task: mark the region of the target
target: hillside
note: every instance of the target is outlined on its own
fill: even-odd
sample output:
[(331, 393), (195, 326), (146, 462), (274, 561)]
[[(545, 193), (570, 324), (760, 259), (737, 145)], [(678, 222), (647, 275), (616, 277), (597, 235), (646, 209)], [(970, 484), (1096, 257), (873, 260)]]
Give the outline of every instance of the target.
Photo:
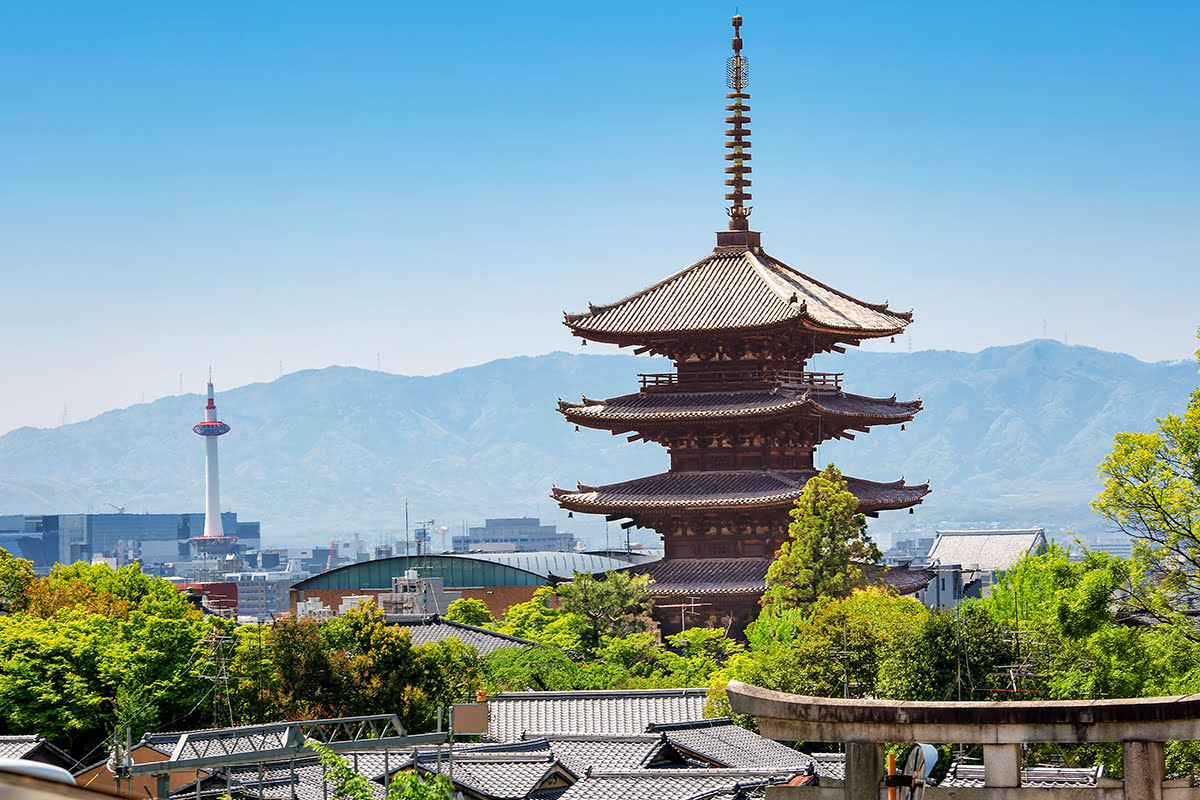
[[(575, 432), (555, 411), (556, 397), (612, 396), (634, 389), (636, 372), (664, 370), (661, 362), (632, 356), (555, 354), (507, 359), (431, 377), (409, 377), (342, 367), (301, 372), (217, 394), (221, 416), (234, 430), (221, 440), (222, 504), (248, 520), (261, 520), (267, 542), (315, 542), (353, 531), (403, 530), (406, 497), (414, 520), (434, 518), (441, 525), (479, 524), (485, 516), (539, 515), (581, 535), (604, 535), (602, 521), (566, 518), (546, 497), (551, 484), (602, 483), (660, 471), (667, 465), (663, 449), (594, 431)], [(922, 397), (926, 408), (905, 431), (885, 428), (819, 449), (818, 462), (835, 461), (849, 473), (878, 480), (931, 480), (934, 492), (914, 515), (892, 515), (872, 524), (876, 531), (978, 523), (1043, 524), (1054, 530), (1099, 531), (1102, 526), (1086, 506), (1098, 489), (1094, 467), (1111, 445), (1113, 432), (1151, 427), (1155, 417), (1180, 410), (1198, 378), (1194, 364), (1148, 364), (1124, 355), (1040, 340), (971, 354), (943, 351), (908, 353), (855, 352), (819, 360), (813, 368), (846, 372), (846, 387), (855, 393)], [(202, 415), (200, 395), (169, 397), (54, 429), (21, 428), (0, 437), (0, 513), (62, 513), (104, 509), (107, 500), (135, 511), (188, 511), (202, 508), (203, 447), (190, 428)]]

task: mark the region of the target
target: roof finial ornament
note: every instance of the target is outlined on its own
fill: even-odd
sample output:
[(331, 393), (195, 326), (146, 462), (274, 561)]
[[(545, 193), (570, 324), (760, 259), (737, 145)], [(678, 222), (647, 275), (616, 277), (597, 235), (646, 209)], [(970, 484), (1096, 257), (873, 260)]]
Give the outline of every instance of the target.
[(743, 42), (740, 36), (740, 28), (743, 22), (741, 15), (736, 15), (731, 19), (735, 34), (732, 43), (733, 55), (727, 60), (727, 86), (732, 90), (726, 97), (733, 102), (725, 107), (732, 115), (726, 118), (726, 123), (734, 126), (725, 132), (729, 138), (725, 145), (726, 149), (732, 151), (725, 155), (725, 160), (734, 162), (724, 170), (730, 177), (725, 180), (725, 185), (733, 189), (724, 196), (734, 204), (726, 209), (730, 218), (729, 229), (733, 231), (747, 231), (751, 208), (743, 203), (752, 198), (747, 189), (752, 183), (748, 178), (751, 168), (747, 163), (751, 157), (748, 151), (750, 147), (748, 124), (751, 118), (743, 114), (751, 109), (745, 102), (750, 96), (745, 91), (748, 85), (748, 61), (741, 54)]

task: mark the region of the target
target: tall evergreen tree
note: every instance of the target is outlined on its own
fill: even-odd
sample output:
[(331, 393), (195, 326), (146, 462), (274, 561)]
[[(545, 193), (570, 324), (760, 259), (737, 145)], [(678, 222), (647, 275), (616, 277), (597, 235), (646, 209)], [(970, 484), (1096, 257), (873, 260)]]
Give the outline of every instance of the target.
[(882, 554), (867, 534), (865, 517), (857, 512), (858, 501), (849, 490), (841, 472), (831, 464), (824, 471), (809, 480), (790, 513), (792, 520), (788, 529), (790, 539), (784, 543), (768, 570), (763, 605), (776, 604), (785, 607), (807, 609), (823, 597), (840, 598), (849, 596), (852, 591), (868, 584), (867, 567), (876, 563)]

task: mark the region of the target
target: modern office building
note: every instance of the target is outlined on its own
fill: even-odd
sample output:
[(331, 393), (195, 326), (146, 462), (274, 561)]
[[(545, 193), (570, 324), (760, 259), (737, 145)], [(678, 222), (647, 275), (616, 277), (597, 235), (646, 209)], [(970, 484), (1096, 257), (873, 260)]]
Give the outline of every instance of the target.
[(543, 525), (537, 517), (486, 519), (484, 527), (470, 527), (466, 536), (453, 536), (453, 552), (571, 552), (577, 549), (577, 541), (571, 533), (558, 533), (555, 525)]
[[(156, 514), (109, 513), (101, 514), (0, 515), (0, 545), (14, 555), (34, 562), (35, 568), (44, 572), (56, 563), (72, 563), (79, 560), (90, 561), (94, 558), (114, 559), (120, 565), (136, 561), (146, 566), (192, 560), (192, 550), (189, 540), (204, 528), (204, 513)], [(224, 530), (237, 533), (239, 550), (257, 549), (260, 544), (260, 522), (238, 522), (236, 512), (222, 512), (221, 517)]]

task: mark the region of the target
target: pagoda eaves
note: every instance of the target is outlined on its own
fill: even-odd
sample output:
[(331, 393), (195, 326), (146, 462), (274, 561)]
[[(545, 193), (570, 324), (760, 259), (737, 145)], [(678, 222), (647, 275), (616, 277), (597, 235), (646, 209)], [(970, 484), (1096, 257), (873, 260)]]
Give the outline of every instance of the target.
[(736, 337), (768, 336), (775, 338), (808, 334), (800, 338), (821, 343), (811, 349), (815, 352), (831, 349), (834, 343), (855, 344), (864, 339), (894, 336), (902, 332), (913, 319), (912, 311), (898, 312), (889, 309), (887, 303), (866, 303), (815, 279), (754, 247), (717, 247), (713, 253), (669, 277), (621, 300), (602, 306), (591, 305), (587, 313), (564, 315), (564, 323), (580, 338), (626, 346), (645, 344), (652, 350), (670, 352), (653, 344), (701, 335), (721, 337), (723, 333)]

